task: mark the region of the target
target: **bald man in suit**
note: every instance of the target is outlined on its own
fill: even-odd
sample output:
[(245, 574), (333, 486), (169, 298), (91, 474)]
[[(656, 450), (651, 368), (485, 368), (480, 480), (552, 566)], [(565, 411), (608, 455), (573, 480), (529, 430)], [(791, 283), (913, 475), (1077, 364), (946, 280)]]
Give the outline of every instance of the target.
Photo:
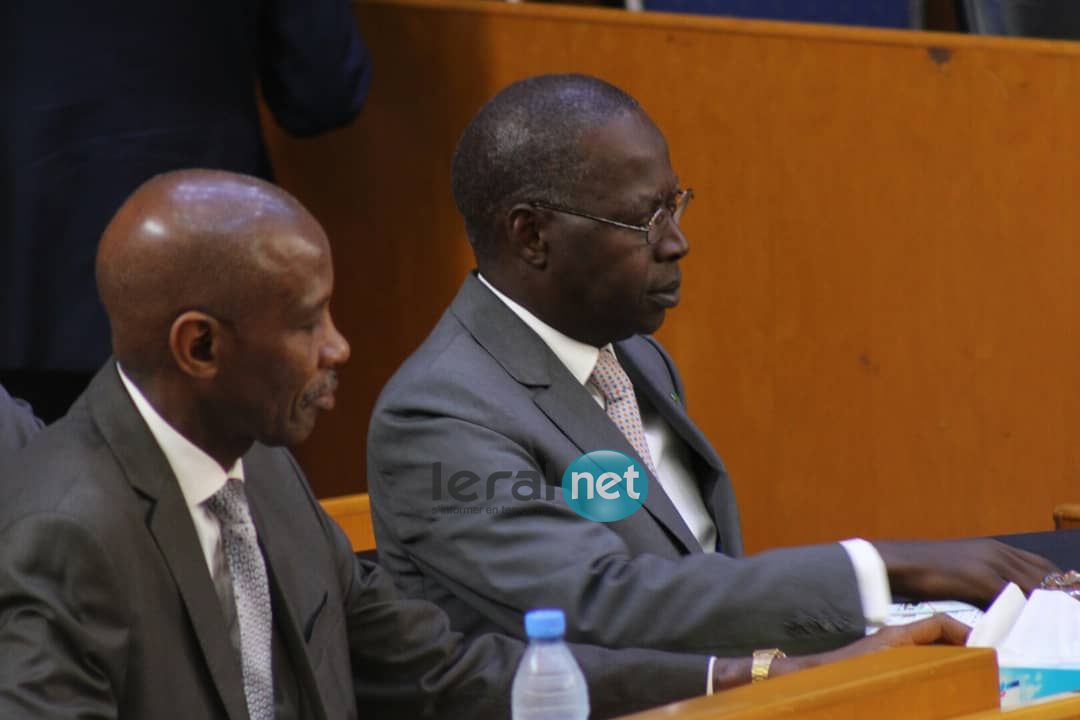
[[(516, 639), (492, 637), (467, 645), (430, 604), (400, 599), (382, 570), (355, 557), (345, 535), (322, 511), (286, 446), (305, 440), (319, 412), (333, 408), (338, 368), (350, 355), (328, 312), (333, 274), (327, 238), (313, 218), (290, 196), (266, 182), (225, 172), (185, 171), (160, 176), (143, 185), (115, 215), (101, 243), (97, 266), (99, 290), (110, 317), (115, 353), (73, 408), (0, 469), (0, 718), (238, 719), (328, 718), (506, 717), (510, 681), (523, 647)], [(648, 652), (614, 655), (598, 648), (577, 649), (591, 680), (597, 715), (616, 714), (704, 692), (705, 657)]]

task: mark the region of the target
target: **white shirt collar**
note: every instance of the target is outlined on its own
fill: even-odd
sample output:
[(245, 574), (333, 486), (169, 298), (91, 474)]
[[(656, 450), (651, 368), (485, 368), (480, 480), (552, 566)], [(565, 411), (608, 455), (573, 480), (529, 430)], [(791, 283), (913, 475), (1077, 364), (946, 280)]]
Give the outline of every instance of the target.
[(121, 380), (140, 414), (147, 424), (155, 440), (163, 452), (178, 482), (182, 493), (189, 508), (198, 507), (224, 486), (229, 478), (244, 479), (242, 459), (238, 459), (227, 472), (211, 457), (177, 431), (159, 414), (117, 363), (117, 370)]
[(585, 385), (592, 373), (597, 362), (600, 350), (597, 348), (569, 337), (545, 323), (521, 305), (508, 297), (493, 286), (479, 272), (477, 276), (482, 283), (529, 327), (538, 335), (581, 384)]

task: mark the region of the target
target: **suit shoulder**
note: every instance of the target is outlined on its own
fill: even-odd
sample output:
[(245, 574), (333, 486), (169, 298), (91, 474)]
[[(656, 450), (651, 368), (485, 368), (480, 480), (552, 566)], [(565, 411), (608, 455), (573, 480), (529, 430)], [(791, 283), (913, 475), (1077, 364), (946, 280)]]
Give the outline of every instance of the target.
[(35, 417), (30, 407), (24, 402), (8, 395), (4, 387), (0, 384), (0, 453), (21, 448), (43, 427), (42, 421)]
[(681, 378), (673, 358), (656, 338), (650, 335), (636, 335), (616, 344), (617, 351), (630, 355), (642, 370), (650, 374), (662, 373), (670, 376), (676, 385), (681, 385)]
[(417, 349), (404, 361), (385, 386), (376, 404), (375, 415), (387, 411), (428, 407), (453, 414), (453, 408), (468, 407), (482, 401), (483, 397), (501, 396), (519, 386), (505, 372), (499, 364), (461, 324), (457, 319), (448, 313), (440, 321), (432, 332)]
[(628, 347), (647, 354), (651, 353), (656, 355), (663, 359), (667, 364), (672, 362), (670, 355), (659, 341), (653, 335), (634, 335), (618, 344), (622, 347)]
[(271, 447), (256, 442), (243, 458), (245, 469), (245, 475), (252, 475), (255, 482), (266, 482), (279, 492), (286, 490), (295, 495), (304, 497), (310, 504), (316, 504), (317, 500), (303, 471), (296, 457), (286, 447)]
[(134, 509), (134, 497), (110, 448), (89, 424), (69, 415), (40, 432), (27, 447), (10, 457), (0, 470), (0, 529), (27, 517), (51, 515), (66, 518), (98, 536), (112, 535), (124, 523), (119, 520)]

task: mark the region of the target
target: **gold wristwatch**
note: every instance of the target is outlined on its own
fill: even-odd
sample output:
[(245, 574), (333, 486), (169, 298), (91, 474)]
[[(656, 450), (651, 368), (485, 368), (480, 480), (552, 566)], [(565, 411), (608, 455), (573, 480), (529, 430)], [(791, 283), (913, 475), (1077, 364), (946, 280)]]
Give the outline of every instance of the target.
[(773, 662), (777, 658), (783, 658), (787, 657), (784, 652), (776, 648), (758, 650), (754, 651), (752, 656), (751, 677), (752, 683), (756, 683), (767, 679)]

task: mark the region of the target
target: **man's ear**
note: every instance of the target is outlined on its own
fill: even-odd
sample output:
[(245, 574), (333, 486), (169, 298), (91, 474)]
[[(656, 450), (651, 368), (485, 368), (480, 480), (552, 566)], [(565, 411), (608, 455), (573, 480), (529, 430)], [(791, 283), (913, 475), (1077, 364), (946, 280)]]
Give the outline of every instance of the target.
[(186, 374), (196, 379), (211, 379), (219, 372), (222, 338), (222, 327), (220, 322), (208, 314), (198, 311), (187, 311), (176, 318), (170, 329), (170, 350), (179, 369)]
[(546, 236), (549, 231), (549, 213), (525, 203), (519, 203), (511, 208), (506, 219), (509, 244), (512, 254), (532, 266), (543, 269), (547, 265), (549, 248)]

